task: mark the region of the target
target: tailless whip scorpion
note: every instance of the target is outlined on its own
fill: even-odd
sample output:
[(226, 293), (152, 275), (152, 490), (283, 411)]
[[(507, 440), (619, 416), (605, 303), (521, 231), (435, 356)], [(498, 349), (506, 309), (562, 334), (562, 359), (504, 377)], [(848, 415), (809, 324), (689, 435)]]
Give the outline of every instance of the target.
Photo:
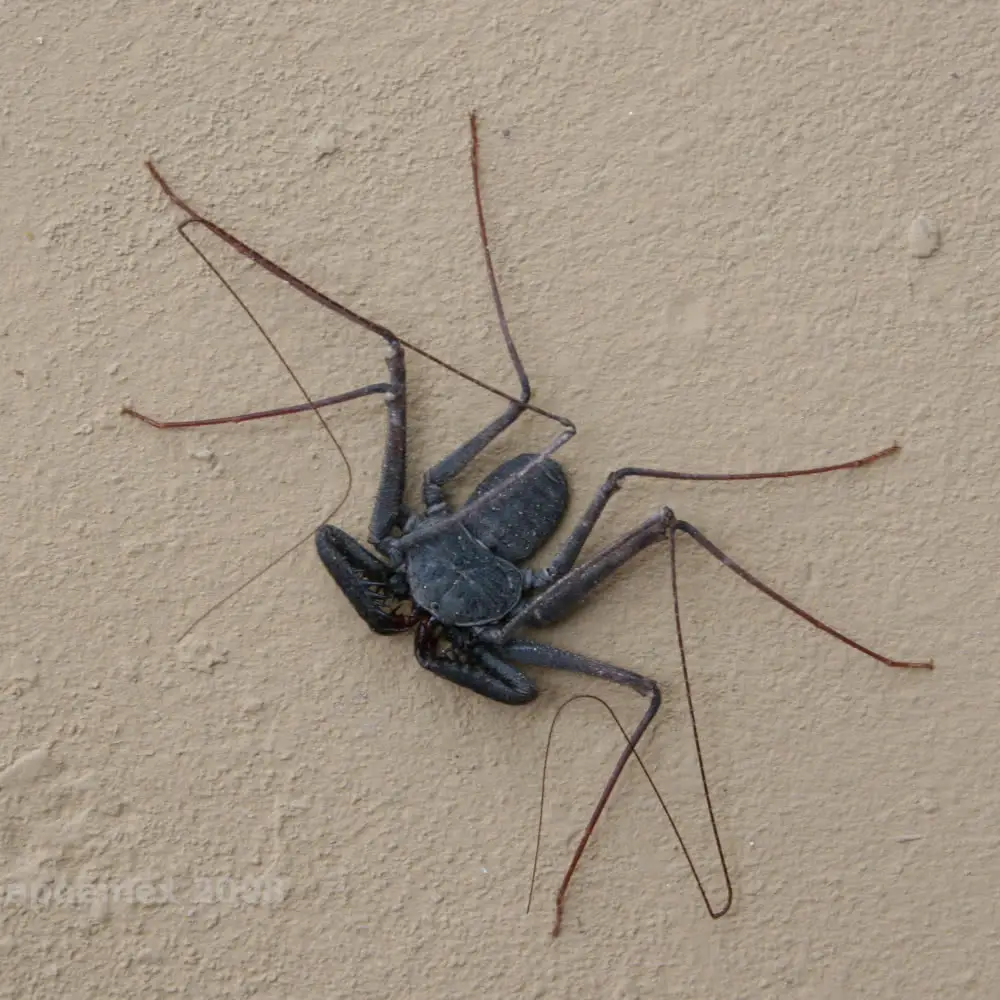
[[(649, 546), (666, 544), (681, 669), (703, 792), (725, 885), (724, 900), (713, 904), (662, 797), (656, 791), (711, 917), (722, 917), (732, 906), (733, 890), (707, 781), (682, 635), (676, 564), (677, 536), (684, 536), (742, 579), (818, 629), (887, 667), (930, 668), (932, 663), (894, 659), (865, 646), (792, 602), (734, 561), (700, 531), (665, 505), (597, 553), (581, 558), (581, 551), (613, 496), (631, 479), (742, 481), (799, 477), (864, 467), (898, 452), (896, 444), (864, 457), (817, 467), (759, 473), (692, 473), (628, 466), (611, 471), (545, 567), (535, 568), (528, 563), (557, 530), (569, 504), (568, 474), (553, 455), (577, 433), (573, 421), (533, 403), (529, 380), (508, 327), (488, 241), (479, 176), (477, 118), (470, 114), (472, 175), (480, 238), (500, 332), (521, 390), (516, 396), (494, 388), (317, 290), (195, 210), (172, 189), (152, 163), (145, 164), (164, 193), (187, 216), (177, 228), (239, 302), (297, 384), (305, 402), (270, 410), (230, 416), (179, 421), (157, 420), (128, 407), (123, 411), (157, 428), (177, 429), (246, 421), (312, 411), (347, 461), (319, 410), (371, 396), (381, 397), (387, 413), (387, 431), (366, 546), (327, 520), (314, 531), (319, 558), (354, 609), (372, 631), (383, 636), (413, 630), (415, 659), (427, 671), (508, 706), (530, 703), (539, 691), (525, 667), (570, 671), (628, 687), (646, 701), (645, 712), (626, 740), (565, 872), (556, 897), (553, 936), (559, 933), (569, 883), (623, 769), (634, 755), (645, 770), (636, 748), (661, 705), (658, 683), (643, 674), (541, 641), (533, 632), (566, 619), (599, 586)], [(245, 304), (185, 231), (196, 224), (309, 298), (384, 341), (388, 378), (335, 396), (313, 399)], [(420, 511), (404, 504), (407, 439), (406, 351), (420, 355), (507, 402), (504, 411), (422, 474)], [(463, 503), (454, 503), (447, 488), (466, 467), (528, 410), (554, 421), (559, 429), (545, 448), (506, 460), (484, 478)]]

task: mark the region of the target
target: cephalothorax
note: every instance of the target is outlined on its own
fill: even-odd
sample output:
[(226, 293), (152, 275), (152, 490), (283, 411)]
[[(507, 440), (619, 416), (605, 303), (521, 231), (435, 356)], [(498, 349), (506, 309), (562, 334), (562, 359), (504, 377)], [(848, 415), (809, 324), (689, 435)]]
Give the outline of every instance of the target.
[[(188, 215), (180, 229), (196, 223), (310, 298), (382, 338), (387, 347), (388, 380), (315, 401), (300, 387), (306, 403), (234, 417), (165, 422), (125, 409), (153, 426), (171, 428), (240, 421), (312, 410), (378, 394), (384, 399), (388, 420), (380, 480), (369, 526), (368, 548), (332, 523), (316, 530), (318, 556), (355, 609), (373, 631), (384, 635), (414, 629), (416, 659), (429, 671), (497, 701), (520, 705), (535, 699), (538, 689), (522, 667), (544, 667), (577, 672), (629, 687), (648, 700), (644, 715), (629, 735), (558, 890), (554, 933), (558, 933), (564, 898), (574, 870), (622, 770), (660, 707), (660, 692), (654, 680), (618, 666), (564, 650), (523, 633), (564, 620), (599, 585), (639, 552), (662, 541), (668, 543), (675, 624), (692, 728), (706, 802), (727, 892), (721, 905), (712, 905), (682, 840), (681, 845), (709, 913), (719, 918), (732, 906), (732, 889), (705, 777), (682, 638), (674, 553), (677, 534), (685, 535), (744, 580), (818, 628), (887, 666), (930, 667), (930, 663), (895, 660), (873, 651), (814, 617), (741, 567), (691, 525), (664, 507), (598, 553), (581, 560), (582, 549), (609, 501), (628, 478), (727, 480), (785, 478), (862, 467), (898, 451), (895, 445), (859, 459), (821, 467), (766, 473), (702, 474), (625, 466), (609, 474), (548, 565), (540, 570), (526, 564), (555, 533), (566, 510), (569, 490), (565, 471), (551, 455), (576, 433), (572, 421), (532, 404), (530, 384), (510, 334), (500, 298), (488, 243), (478, 176), (476, 117), (472, 114), (472, 168), (481, 240), (502, 336), (520, 383), (520, 395), (511, 396), (466, 374), (311, 287), (180, 200), (150, 163), (149, 169), (168, 197)], [(421, 511), (409, 511), (403, 504), (406, 469), (406, 350), (417, 352), (508, 402), (505, 411), (423, 474)], [(529, 410), (556, 421), (562, 428), (545, 449), (510, 459), (488, 474), (465, 502), (453, 510), (445, 489), (488, 446)]]
[[(521, 571), (516, 564), (531, 558), (558, 527), (568, 503), (568, 483), (561, 465), (549, 457), (527, 471), (523, 479), (513, 479), (500, 500), (474, 510), (462, 520), (405, 548), (395, 537), (371, 537), (372, 544), (384, 555), (393, 571), (389, 593), (397, 597), (409, 596), (418, 607), (446, 626), (472, 627), (498, 623), (518, 605), (525, 591), (536, 588), (542, 581), (531, 569)], [(351, 540), (332, 525), (323, 525), (316, 534), (320, 557), (339, 583), (346, 563), (350, 574), (365, 570), (352, 562)], [(424, 515), (407, 514), (402, 524), (402, 538), (453, 513), (441, 490), (441, 476), (424, 479)], [(527, 453), (507, 461), (486, 477), (469, 498), (468, 505), (524, 468), (536, 457)], [(363, 599), (354, 606), (371, 625), (372, 606)], [(410, 627), (406, 616), (395, 616), (403, 629)], [(385, 630), (399, 631), (396, 621)]]

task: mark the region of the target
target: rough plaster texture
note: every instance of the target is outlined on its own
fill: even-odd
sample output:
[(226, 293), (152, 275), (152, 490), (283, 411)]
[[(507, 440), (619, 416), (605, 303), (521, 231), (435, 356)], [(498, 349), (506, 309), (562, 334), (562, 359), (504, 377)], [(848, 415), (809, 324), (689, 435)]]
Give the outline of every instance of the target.
[[(998, 995), (998, 475), (998, 16), (995, 2), (502, 4), (158, 3), (5, 3), (0, 9), (0, 400), (6, 446), (0, 707), (0, 995), (20, 997), (985, 997)], [(525, 916), (542, 749), (554, 708), (573, 691), (601, 691), (631, 720), (642, 708), (632, 694), (542, 675), (543, 697), (525, 710), (496, 706), (420, 671), (407, 642), (368, 635), (306, 545), (177, 643), (187, 624), (312, 527), (344, 494), (346, 471), (310, 418), (165, 436), (117, 415), (125, 399), (161, 415), (198, 416), (296, 401), (294, 388), (244, 317), (173, 231), (177, 216), (141, 168), (148, 155), (193, 202), (321, 287), (482, 377), (512, 388), (481, 268), (468, 169), (466, 112), (482, 115), (484, 184), (502, 291), (540, 403), (572, 415), (583, 431), (565, 454), (578, 511), (608, 470), (625, 461), (690, 470), (756, 470), (849, 458), (901, 440), (900, 456), (866, 471), (779, 484), (632, 486), (615, 501), (598, 543), (668, 501), (736, 557), (856, 637), (895, 655), (936, 658), (937, 672), (907, 674), (880, 667), (795, 620), (686, 545), (681, 554), (682, 597), (708, 765), (737, 893), (732, 914), (712, 923), (642, 780), (624, 780), (571, 892), (563, 937), (548, 938), (554, 889), (619, 743), (607, 720), (584, 708), (558, 732), (536, 904)], [(682, 709), (664, 552), (649, 554), (552, 638), (656, 676), (667, 701), (645, 754), (719, 894)], [(214, 248), (313, 392), (337, 392), (381, 376), (378, 345)], [(497, 410), (495, 401), (423, 363), (412, 363), (412, 468), (419, 469)], [(340, 522), (363, 533), (375, 480), (383, 416), (371, 400), (332, 416), (356, 477)], [(491, 458), (545, 439), (549, 427), (529, 418)], [(242, 897), (217, 904), (202, 880), (229, 876)], [(923, 258), (926, 224), (940, 227), (940, 250)], [(254, 903), (255, 878), (284, 897)]]

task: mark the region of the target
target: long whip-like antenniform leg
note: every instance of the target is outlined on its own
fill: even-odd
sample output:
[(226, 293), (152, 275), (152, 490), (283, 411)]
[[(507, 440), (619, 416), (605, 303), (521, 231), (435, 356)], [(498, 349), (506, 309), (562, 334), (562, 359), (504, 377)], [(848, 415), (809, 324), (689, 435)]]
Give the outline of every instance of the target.
[(629, 737), (629, 743), (619, 757), (578, 845), (557, 896), (555, 920), (551, 935), (557, 936), (560, 930), (564, 899), (569, 882), (597, 822), (626, 763), (659, 709), (661, 702), (660, 690), (653, 680), (631, 671), (600, 661), (541, 643), (525, 640), (514, 640), (502, 645), (503, 656), (521, 664), (572, 671), (630, 687), (650, 701), (642, 718)]
[[(159, 429), (184, 429), (229, 423), (238, 423), (308, 411), (313, 411), (343, 459), (348, 473), (347, 489), (336, 507), (329, 513), (316, 533), (321, 559), (329, 565), (330, 552), (338, 553), (342, 546), (328, 536), (339, 533), (326, 524), (337, 512), (349, 493), (352, 479), (351, 467), (339, 443), (319, 411), (322, 408), (376, 394), (384, 394), (387, 408), (387, 432), (380, 481), (370, 523), (369, 537), (377, 545), (388, 536), (402, 515), (402, 498), (405, 485), (406, 427), (406, 391), (405, 360), (402, 345), (389, 336), (389, 351), (386, 361), (390, 377), (390, 383), (377, 383), (344, 393), (316, 400), (312, 399), (274, 341), (230, 283), (184, 231), (193, 220), (188, 219), (177, 227), (179, 232), (233, 297), (261, 334), (291, 376), (305, 398), (305, 403), (268, 410), (221, 417), (165, 421), (148, 416), (130, 407), (123, 407), (122, 412)], [(238, 588), (216, 603), (189, 626), (184, 635), (188, 633), (209, 614), (266, 572), (306, 540), (302, 538)], [(381, 611), (375, 607), (371, 613), (381, 617)]]
[[(621, 753), (593, 811), (560, 886), (556, 902), (556, 914), (552, 931), (552, 936), (558, 936), (561, 926), (565, 898), (570, 882), (597, 823), (629, 758), (637, 755), (635, 749), (660, 707), (661, 697), (657, 684), (649, 678), (604, 662), (533, 641), (513, 640), (502, 647), (502, 655), (518, 663), (571, 671), (630, 687), (642, 696), (650, 698), (647, 709), (631, 734), (626, 734), (627, 745)], [(714, 919), (722, 916), (732, 907), (733, 891), (710, 796), (689, 692), (689, 702), (700, 771), (712, 829), (726, 887), (725, 900), (721, 906), (713, 906), (708, 896), (704, 883), (670, 812), (644, 765), (643, 769), (677, 838), (708, 912)]]
[[(627, 744), (624, 760), (631, 755), (640, 766), (672, 830), (695, 881), (707, 911), (713, 919), (721, 918), (730, 910), (733, 899), (733, 891), (728, 866), (716, 823), (710, 797), (707, 792), (707, 779), (700, 759), (699, 768), (726, 890), (726, 899), (722, 907), (714, 907), (710, 901), (704, 881), (684, 840), (677, 823), (644, 761), (636, 748), (636, 739), (629, 734), (608, 702), (601, 697), (591, 694), (578, 694), (566, 699), (558, 708), (551, 721), (544, 755), (535, 853), (531, 876), (527, 907), (529, 911), (534, 892), (541, 842), (542, 825), (548, 769), (555, 728), (562, 713), (573, 703), (586, 700), (597, 702), (607, 711)], [(553, 936), (557, 936), (561, 921), (565, 897), (570, 879), (582, 855), (586, 840), (582, 837), (570, 866), (564, 876), (557, 898), (557, 911)], [(610, 795), (609, 791), (606, 797), (603, 793), (598, 808), (593, 811), (587, 827), (587, 837), (595, 826), (603, 804)], [(688, 699), (697, 749), (701, 751), (689, 688)]]

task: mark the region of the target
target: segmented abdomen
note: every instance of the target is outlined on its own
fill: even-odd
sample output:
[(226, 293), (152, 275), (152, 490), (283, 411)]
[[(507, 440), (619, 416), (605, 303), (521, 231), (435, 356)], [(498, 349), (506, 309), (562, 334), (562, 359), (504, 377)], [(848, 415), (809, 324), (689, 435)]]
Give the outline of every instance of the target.
[[(470, 533), (500, 557), (514, 563), (520, 563), (532, 556), (556, 530), (565, 512), (569, 498), (568, 480), (560, 464), (552, 458), (545, 458), (538, 466), (503, 490), (494, 500), (472, 514), (463, 522)], [(487, 476), (470, 496), (467, 504), (526, 466), (536, 455), (522, 454), (505, 462)]]

